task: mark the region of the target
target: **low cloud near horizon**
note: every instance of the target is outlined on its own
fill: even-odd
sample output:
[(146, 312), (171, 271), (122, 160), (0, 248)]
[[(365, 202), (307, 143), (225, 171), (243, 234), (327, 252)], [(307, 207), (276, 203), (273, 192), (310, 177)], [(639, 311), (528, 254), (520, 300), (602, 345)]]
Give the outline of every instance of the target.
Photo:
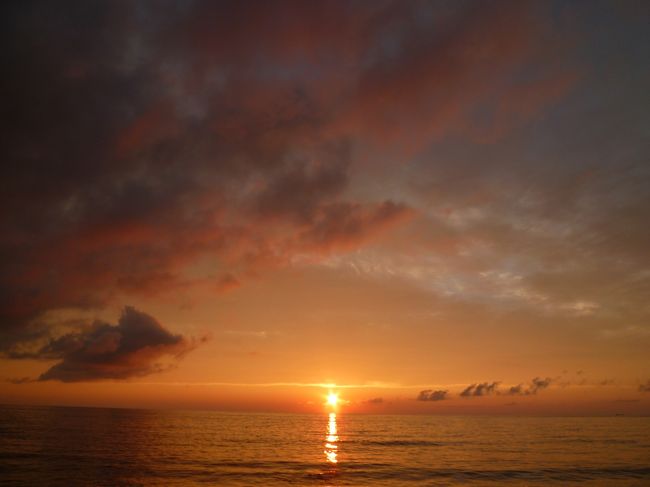
[(510, 395), (534, 395), (538, 393), (538, 392), (547, 388), (553, 383), (553, 379), (548, 377), (546, 378), (534, 377), (526, 387), (524, 384), (519, 384), (511, 387), (507, 390), (505, 394)]
[[(120, 380), (144, 376), (165, 371), (175, 366), (177, 362), (204, 340), (189, 339), (179, 334), (173, 334), (162, 326), (155, 318), (132, 307), (125, 307), (116, 325), (98, 321), (74, 331), (49, 340), (38, 348), (29, 350), (30, 343), (22, 343), (23, 351), (13, 350), (11, 358), (51, 360), (60, 361), (40, 375), (36, 381), (84, 382), (109, 379)], [(34, 381), (28, 378), (9, 380), (17, 384)]]
[(439, 401), (447, 399), (448, 390), (422, 390), (417, 396), (416, 400), (421, 401)]
[(498, 386), (501, 382), (493, 382), (491, 383), (485, 382), (483, 383), (479, 383), (471, 384), (464, 389), (460, 394), (461, 397), (480, 396), (489, 395), (496, 392)]
[(543, 378), (535, 377), (526, 384), (522, 383), (508, 387), (504, 390), (498, 389), (502, 381), (485, 382), (468, 384), (458, 395), (463, 398), (480, 397), (492, 395), (508, 395), (515, 396), (520, 395), (524, 396), (535, 395), (540, 391), (548, 388), (555, 380), (549, 377)]

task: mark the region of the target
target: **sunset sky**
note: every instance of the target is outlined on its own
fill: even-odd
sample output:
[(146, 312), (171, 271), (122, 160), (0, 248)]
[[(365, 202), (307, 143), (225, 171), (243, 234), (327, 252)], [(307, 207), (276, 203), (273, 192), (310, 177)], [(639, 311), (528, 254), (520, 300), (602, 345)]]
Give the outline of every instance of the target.
[(0, 167), (0, 403), (322, 412), (328, 391), (340, 393), (339, 410), (376, 413), (650, 414), (650, 2), (641, 1), (349, 1), (119, 1), (7, 2), (2, 4), (2, 163)]

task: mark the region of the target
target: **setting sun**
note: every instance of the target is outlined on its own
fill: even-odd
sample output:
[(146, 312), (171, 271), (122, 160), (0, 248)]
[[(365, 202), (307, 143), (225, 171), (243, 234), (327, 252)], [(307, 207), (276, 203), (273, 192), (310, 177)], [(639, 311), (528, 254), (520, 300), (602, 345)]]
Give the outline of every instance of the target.
[(327, 400), (327, 404), (333, 407), (336, 407), (338, 403), (339, 399), (338, 394), (330, 392), (328, 395)]

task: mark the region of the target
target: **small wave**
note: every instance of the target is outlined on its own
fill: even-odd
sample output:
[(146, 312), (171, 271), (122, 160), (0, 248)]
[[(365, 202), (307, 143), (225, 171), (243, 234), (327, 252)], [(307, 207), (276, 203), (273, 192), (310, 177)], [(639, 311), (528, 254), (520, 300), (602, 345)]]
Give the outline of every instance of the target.
[[(444, 446), (448, 446), (452, 444), (457, 444), (459, 443), (444, 442), (440, 442), (425, 440), (362, 440), (355, 442), (357, 443), (365, 445), (386, 446), (416, 446), (420, 447), (427, 446), (433, 446), (437, 447)], [(353, 440), (351, 441), (346, 441), (349, 443), (355, 443)]]
[(589, 444), (600, 443), (611, 445), (635, 445), (639, 443), (635, 440), (631, 439), (626, 439), (606, 438), (602, 439), (596, 438), (571, 438), (567, 439), (561, 439), (560, 442), (565, 443), (585, 443)]
[(357, 464), (355, 465), (346, 465), (345, 477), (349, 479), (357, 478), (364, 481), (379, 480), (396, 480), (417, 482), (434, 479), (458, 482), (483, 481), (496, 482), (516, 481), (539, 482), (570, 482), (594, 480), (601, 480), (650, 479), (650, 467), (610, 468), (592, 468), (540, 469), (531, 470), (517, 469), (491, 470), (439, 469), (415, 468), (409, 468), (394, 466), (387, 466), (383, 468), (371, 467)]

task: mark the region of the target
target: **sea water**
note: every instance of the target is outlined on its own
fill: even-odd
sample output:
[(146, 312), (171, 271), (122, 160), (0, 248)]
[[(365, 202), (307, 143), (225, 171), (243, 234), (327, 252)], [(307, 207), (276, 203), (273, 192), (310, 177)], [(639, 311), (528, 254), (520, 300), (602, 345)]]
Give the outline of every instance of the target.
[(565, 485), (579, 482), (588, 485), (650, 485), (650, 418), (637, 417), (575, 418), (539, 417), (390, 415), (314, 414), (242, 414), (200, 411), (182, 411), (0, 406), (0, 485), (118, 486), (123, 485), (264, 485)]

